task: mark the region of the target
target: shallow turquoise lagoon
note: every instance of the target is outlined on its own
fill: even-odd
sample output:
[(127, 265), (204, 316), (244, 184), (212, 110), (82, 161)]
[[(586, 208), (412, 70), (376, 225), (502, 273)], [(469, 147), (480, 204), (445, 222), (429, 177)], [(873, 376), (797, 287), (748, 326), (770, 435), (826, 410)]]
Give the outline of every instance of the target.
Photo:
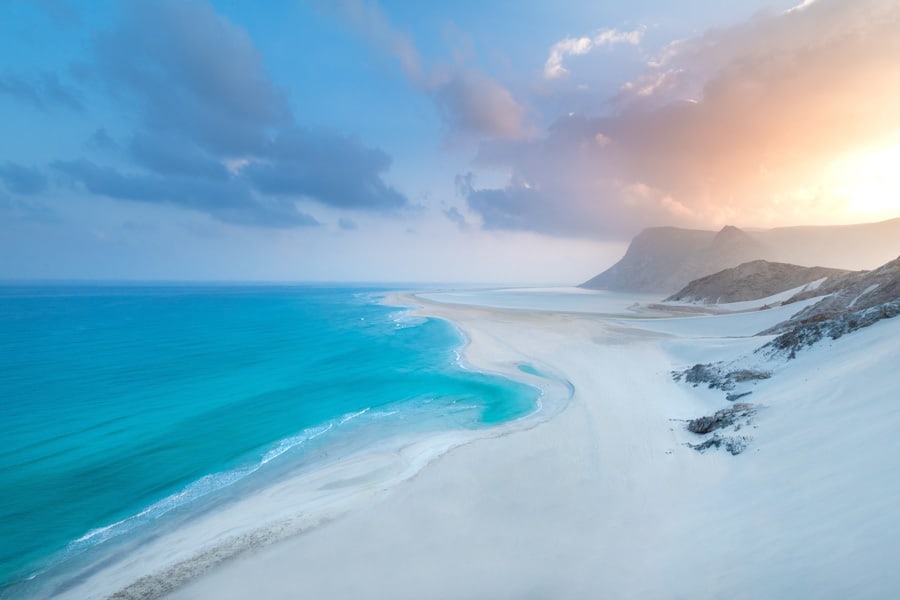
[(518, 382), (461, 368), (457, 353), (464, 340), (448, 322), (413, 317), (406, 310), (381, 305), (379, 288), (296, 286), (73, 285), (6, 286), (0, 289), (0, 585), (9, 592), (50, 565), (64, 562), (84, 549), (143, 528), (175, 508), (189, 510), (192, 502), (218, 494), (250, 475), (300, 457), (314, 444), (323, 445), (363, 423), (422, 430), (482, 427), (520, 417), (534, 410), (538, 392)]

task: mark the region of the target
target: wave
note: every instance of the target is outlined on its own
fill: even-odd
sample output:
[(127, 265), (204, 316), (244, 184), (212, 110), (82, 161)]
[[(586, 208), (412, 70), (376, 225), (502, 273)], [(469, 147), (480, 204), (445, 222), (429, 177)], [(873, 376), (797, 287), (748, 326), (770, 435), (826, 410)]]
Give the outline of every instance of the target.
[(394, 324), (394, 328), (401, 329), (416, 327), (426, 323), (428, 319), (419, 315), (415, 314), (412, 308), (407, 308), (390, 313), (388, 317)]
[[(129, 532), (141, 525), (156, 519), (177, 508), (228, 487), (254, 473), (264, 466), (287, 452), (328, 433), (335, 429), (369, 412), (370, 406), (357, 412), (346, 414), (319, 425), (305, 429), (298, 434), (278, 441), (265, 451), (257, 462), (240, 466), (230, 470), (206, 475), (186, 485), (183, 489), (156, 502), (135, 514), (106, 526), (93, 529), (68, 544), (65, 554), (69, 555), (85, 548), (96, 545)], [(375, 412), (371, 416), (379, 418), (395, 414), (400, 411)]]
[(339, 424), (342, 425), (355, 418), (364, 415), (370, 410), (370, 406), (357, 412), (349, 414), (345, 416), (341, 419)]

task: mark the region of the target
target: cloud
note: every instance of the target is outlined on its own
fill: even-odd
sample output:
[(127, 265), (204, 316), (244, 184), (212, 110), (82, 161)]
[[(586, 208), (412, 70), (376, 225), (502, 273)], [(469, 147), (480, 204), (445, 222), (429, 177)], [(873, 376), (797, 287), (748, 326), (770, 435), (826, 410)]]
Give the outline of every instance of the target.
[(119, 159), (116, 169), (84, 160), (59, 160), (52, 166), (87, 192), (121, 200), (166, 203), (207, 213), (217, 219), (231, 223), (281, 227), (317, 225), (318, 221), (297, 206), (308, 201), (344, 209), (394, 214), (410, 205), (407, 198), (382, 179), (392, 162), (388, 153), (336, 132), (304, 129), (296, 124), (286, 93), (269, 80), (260, 54), (245, 31), (217, 13), (207, 0), (161, 0), (123, 3), (121, 16), (111, 29), (96, 35), (94, 46), (95, 66), (87, 69), (93, 79), (103, 83), (113, 99), (131, 111), (136, 128), (114, 140), (101, 128), (88, 139), (88, 147)]
[(524, 137), (529, 130), (525, 120), (525, 109), (503, 85), (478, 70), (460, 65), (425, 68), (420, 54), (411, 38), (395, 28), (377, 3), (360, 0), (342, 0), (336, 4), (342, 18), (372, 45), (397, 60), (408, 80), (415, 86), (430, 96), (443, 120), (452, 132), (502, 138)]
[(787, 10), (788, 13), (793, 12), (804, 10), (807, 7), (814, 3), (817, 0), (802, 0), (799, 4), (792, 7)]
[(229, 171), (222, 162), (196, 145), (183, 143), (177, 136), (144, 132), (138, 132), (132, 138), (129, 149), (131, 155), (137, 163), (162, 175), (180, 175), (223, 180), (229, 177)]
[(32, 78), (24, 78), (14, 73), (8, 71), (0, 77), (0, 93), (11, 97), (40, 111), (47, 111), (58, 108), (79, 111), (83, 110), (83, 105), (76, 91), (61, 81), (55, 73), (46, 71)]
[(467, 231), (469, 228), (469, 223), (465, 217), (455, 205), (447, 208), (441, 212), (462, 231)]
[(234, 155), (255, 154), (265, 146), (267, 130), (292, 121), (286, 94), (272, 84), (265, 73), (261, 56), (246, 33), (216, 12), (208, 2), (196, 0), (161, 0), (157, 2), (130, 2), (123, 5), (123, 14), (117, 28), (97, 36), (95, 53), (100, 75), (113, 93), (134, 104), (144, 127), (152, 131), (186, 138), (213, 152)]
[(475, 72), (460, 71), (456, 73), (446, 82), (435, 88), (434, 95), (435, 101), (446, 123), (454, 130), (500, 137), (514, 138), (523, 134), (525, 109), (515, 101), (510, 92), (493, 80)]
[(255, 196), (247, 185), (240, 181), (220, 181), (185, 177), (148, 175), (141, 173), (124, 173), (112, 167), (98, 165), (88, 160), (56, 161), (50, 166), (90, 193), (121, 200), (170, 204), (207, 213), (221, 221), (235, 224), (277, 227), (310, 226), (319, 224), (317, 220), (298, 209), (294, 203), (288, 200)]
[(562, 77), (568, 72), (562, 63), (567, 56), (583, 55), (598, 47), (622, 44), (639, 45), (645, 31), (643, 27), (630, 31), (620, 31), (616, 29), (605, 29), (598, 32), (591, 37), (585, 36), (577, 38), (567, 37), (557, 42), (551, 47), (550, 52), (545, 64), (543, 73), (545, 78), (550, 79)]
[(115, 152), (120, 150), (119, 144), (111, 137), (105, 128), (99, 128), (86, 140), (85, 145), (88, 149), (104, 152)]
[(346, 231), (350, 231), (357, 230), (358, 226), (356, 222), (351, 219), (343, 217), (338, 220), (338, 224), (341, 229)]
[(258, 190), (265, 194), (306, 198), (332, 207), (392, 213), (409, 205), (408, 199), (383, 181), (380, 175), (390, 167), (391, 159), (384, 151), (363, 146), (359, 141), (326, 130), (293, 128), (284, 131), (275, 139), (266, 152), (266, 160), (254, 161), (240, 170)]
[(377, 3), (360, 0), (337, 0), (333, 2), (323, 2), (323, 8), (336, 8), (341, 16), (372, 45), (382, 50), (397, 60), (407, 77), (418, 85), (427, 77), (423, 71), (421, 57), (412, 40), (406, 35), (393, 27), (389, 20)]
[(25, 221), (48, 224), (58, 223), (59, 219), (55, 213), (46, 206), (30, 199), (15, 198), (0, 191), (0, 214), (2, 214), (4, 220), (17, 221)]
[(506, 187), (472, 188), (467, 197), (470, 208), (481, 216), (486, 227), (529, 230), (562, 235), (629, 236), (641, 227), (664, 224), (710, 227), (727, 223), (763, 225), (808, 221), (845, 202), (821, 186), (832, 164), (853, 149), (886, 146), (900, 155), (900, 36), (900, 5), (887, 0), (868, 0), (851, 3), (819, 0), (795, 12), (759, 14), (745, 22), (673, 44), (647, 66), (647, 72), (617, 97), (615, 113), (602, 117), (567, 116), (559, 119), (542, 139), (483, 143), (476, 163), (482, 168), (503, 169), (512, 174)]
[(10, 162), (0, 164), (0, 177), (9, 191), (17, 194), (29, 196), (38, 194), (44, 191), (47, 187), (47, 179), (39, 170)]

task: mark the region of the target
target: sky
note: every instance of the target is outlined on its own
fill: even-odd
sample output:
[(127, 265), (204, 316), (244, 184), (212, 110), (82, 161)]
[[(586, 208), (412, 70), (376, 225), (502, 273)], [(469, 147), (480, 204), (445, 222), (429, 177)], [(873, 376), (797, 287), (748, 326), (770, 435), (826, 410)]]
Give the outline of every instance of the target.
[(621, 257), (631, 237), (646, 227), (668, 225), (706, 229), (871, 222), (900, 216), (900, 5), (896, 0), (631, 0), (520, 0), (432, 2), (353, 0), (162, 0), (132, 1), (2, 0), (0, 15), (0, 279), (179, 280), (532, 283), (573, 284), (586, 280)]

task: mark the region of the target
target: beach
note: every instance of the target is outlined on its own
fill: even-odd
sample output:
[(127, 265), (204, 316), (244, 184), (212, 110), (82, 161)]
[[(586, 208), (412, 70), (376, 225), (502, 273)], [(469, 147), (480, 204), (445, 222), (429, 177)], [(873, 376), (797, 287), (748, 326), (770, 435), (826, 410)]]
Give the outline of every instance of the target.
[[(452, 321), (467, 335), (464, 360), (474, 368), (521, 378), (524, 371), (534, 371), (550, 382), (546, 407), (526, 418), (481, 434), (446, 433), (394, 451), (389, 444), (285, 480), (247, 501), (195, 520), (143, 548), (92, 583), (89, 579), (62, 597), (102, 597), (99, 589), (120, 589), (119, 598), (164, 596), (170, 598), (552, 598), (887, 597), (899, 584), (891, 549), (900, 529), (893, 500), (900, 491), (900, 445), (890, 431), (900, 423), (898, 412), (887, 400), (899, 395), (892, 348), (900, 323), (889, 322), (855, 334), (833, 348), (813, 349), (753, 389), (761, 409), (750, 425), (748, 449), (736, 456), (722, 450), (700, 453), (686, 445), (697, 440), (685, 427), (686, 421), (728, 406), (721, 392), (673, 382), (672, 371), (699, 362), (736, 358), (770, 339), (748, 337), (790, 315), (791, 307), (731, 315), (665, 318), (633, 311), (624, 297), (596, 313), (555, 311), (552, 299), (534, 298), (534, 308), (483, 307), (406, 295), (388, 298), (388, 303), (414, 305), (420, 313)], [(206, 536), (219, 554), (205, 562), (171, 553), (172, 541)], [(226, 540), (246, 536), (228, 556)], [(308, 508), (308, 517), (278, 518)], [(149, 576), (129, 586), (139, 572)]]

